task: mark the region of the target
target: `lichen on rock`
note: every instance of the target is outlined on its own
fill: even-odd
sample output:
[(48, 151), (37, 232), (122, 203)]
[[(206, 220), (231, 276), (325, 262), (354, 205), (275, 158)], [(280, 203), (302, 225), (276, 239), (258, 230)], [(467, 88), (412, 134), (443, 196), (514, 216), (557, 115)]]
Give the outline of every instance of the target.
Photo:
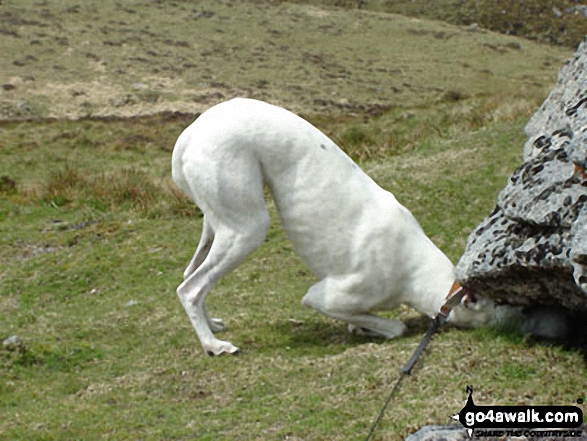
[(575, 55), (561, 68), (557, 85), (526, 127), (528, 138), (524, 151), (524, 162), (511, 176), (506, 187), (500, 193), (495, 211), (470, 234), (465, 252), (457, 266), (457, 277), (462, 285), (475, 292), (481, 292), (499, 303), (527, 306), (559, 306), (572, 311), (587, 310), (587, 173), (585, 169), (587, 165), (587, 40), (579, 46)]

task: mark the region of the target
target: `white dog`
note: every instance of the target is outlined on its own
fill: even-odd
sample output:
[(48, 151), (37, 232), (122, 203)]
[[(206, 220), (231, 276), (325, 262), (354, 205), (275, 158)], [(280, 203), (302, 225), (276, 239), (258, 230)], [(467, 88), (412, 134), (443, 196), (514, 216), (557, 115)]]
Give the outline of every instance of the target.
[[(454, 266), (425, 234), (411, 213), (399, 203), (393, 195), (381, 188), (326, 136), (308, 122), (288, 111), (259, 101), (238, 98), (216, 105), (204, 113), (180, 135), (173, 152), (172, 169), (174, 180), (200, 208), (205, 215), (201, 239), (177, 292), (205, 351), (210, 354), (235, 353), (239, 349), (228, 342), (219, 340), (212, 334), (225, 328), (221, 320), (209, 318), (204, 299), (217, 280), (236, 267), (265, 240), (270, 218), (264, 200), (263, 183), (270, 189), (285, 230), (295, 249), (319, 280), (302, 299), (302, 304), (326, 315), (347, 322), (351, 330), (391, 338), (403, 335), (406, 326), (400, 321), (383, 318), (371, 313), (406, 304), (431, 317), (439, 311), (455, 281)], [(494, 316), (493, 303), (484, 299), (471, 307), (459, 306), (450, 314), (449, 321), (461, 326), (479, 326), (490, 322)]]

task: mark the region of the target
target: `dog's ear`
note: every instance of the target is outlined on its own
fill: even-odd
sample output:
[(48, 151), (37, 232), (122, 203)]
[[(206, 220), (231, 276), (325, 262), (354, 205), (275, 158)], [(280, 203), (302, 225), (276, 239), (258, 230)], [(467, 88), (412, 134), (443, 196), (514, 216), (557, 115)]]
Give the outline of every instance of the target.
[(476, 305), (478, 301), (477, 297), (471, 293), (467, 291), (461, 301), (461, 305), (462, 305), (467, 308), (472, 307)]

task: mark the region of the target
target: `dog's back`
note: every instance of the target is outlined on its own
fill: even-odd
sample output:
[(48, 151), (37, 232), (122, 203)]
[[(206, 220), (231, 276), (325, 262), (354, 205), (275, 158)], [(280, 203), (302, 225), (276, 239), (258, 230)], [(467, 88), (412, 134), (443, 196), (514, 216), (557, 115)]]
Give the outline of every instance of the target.
[[(262, 188), (264, 182), (269, 186), (286, 233), (302, 258), (319, 277), (338, 272), (347, 273), (356, 263), (352, 262), (353, 257), (365, 255), (366, 248), (385, 245), (386, 238), (419, 227), (405, 208), (399, 204), (391, 194), (381, 189), (333, 142), (308, 122), (287, 110), (258, 101), (246, 99), (233, 99), (212, 108), (200, 116), (180, 137), (173, 154), (173, 175), (176, 182), (199, 206), (205, 214), (211, 217), (221, 217), (236, 228), (250, 217), (255, 218), (266, 212)], [(395, 224), (394, 230), (389, 229), (390, 223)], [(410, 255), (418, 252), (413, 248)], [(393, 261), (386, 266), (393, 267)]]

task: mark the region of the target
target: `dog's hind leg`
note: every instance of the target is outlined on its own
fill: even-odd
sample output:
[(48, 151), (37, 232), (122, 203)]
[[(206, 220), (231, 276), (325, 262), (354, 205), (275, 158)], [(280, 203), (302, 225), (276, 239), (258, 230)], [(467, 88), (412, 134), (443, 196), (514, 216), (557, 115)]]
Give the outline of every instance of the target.
[(194, 156), (191, 162), (183, 165), (183, 174), (189, 177), (190, 194), (197, 195), (196, 202), (205, 214), (204, 229), (199, 247), (200, 252), (196, 252), (186, 271), (187, 277), (177, 290), (178, 295), (206, 352), (211, 355), (219, 355), (225, 353), (236, 353), (240, 350), (229, 342), (218, 340), (213, 334), (216, 324), (222, 324), (208, 317), (205, 302), (206, 296), (217, 281), (242, 263), (246, 257), (263, 243), (269, 226), (269, 217), (265, 204), (260, 166), (253, 158), (240, 157), (238, 161), (220, 165), (209, 159), (205, 164), (198, 163), (200, 157)]
[(372, 314), (359, 302), (360, 296), (353, 295), (352, 291), (355, 286), (352, 282), (352, 277), (337, 277), (335, 278), (326, 278), (311, 287), (302, 300), (302, 306), (311, 307), (328, 316), (348, 323), (351, 331), (356, 330), (363, 335), (383, 337), (389, 339), (401, 336), (407, 328), (402, 321), (385, 318)]
[(207, 221), (206, 216), (204, 216), (202, 232), (198, 246), (191, 261), (190, 262), (183, 275), (184, 281), (200, 266), (207, 256), (211, 248), (214, 237), (214, 233), (210, 225)]
[(239, 350), (229, 342), (219, 340), (215, 337), (206, 311), (205, 298), (215, 283), (223, 276), (235, 268), (253, 251), (263, 242), (266, 230), (257, 230), (248, 234), (241, 232), (226, 230), (217, 231), (209, 254), (200, 266), (178, 287), (177, 292), (200, 340), (205, 352), (211, 355), (219, 355), (225, 353), (235, 353)]
[[(203, 262), (207, 257), (212, 245), (214, 238), (214, 234), (211, 227), (204, 216), (203, 227), (200, 241), (192, 259), (183, 274), (184, 280), (188, 278)], [(203, 306), (204, 315), (213, 334), (227, 329), (221, 319), (209, 317), (206, 306), (204, 301)]]

